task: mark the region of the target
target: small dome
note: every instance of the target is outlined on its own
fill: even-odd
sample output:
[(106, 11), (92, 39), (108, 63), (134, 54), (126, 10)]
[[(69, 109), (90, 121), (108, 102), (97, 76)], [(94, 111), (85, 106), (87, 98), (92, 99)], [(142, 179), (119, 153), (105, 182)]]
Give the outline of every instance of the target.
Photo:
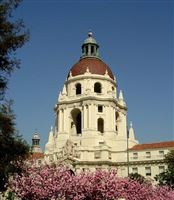
[(40, 138), (37, 132), (35, 132), (32, 138), (33, 139), (39, 139), (40, 141)]
[(88, 33), (88, 38), (84, 40), (83, 46), (85, 44), (90, 44), (88, 43), (93, 44), (97, 44), (96, 40), (93, 38), (93, 33), (91, 32)]
[(90, 37), (86, 39), (85, 40), (83, 44), (90, 44), (88, 43), (93, 44), (97, 44), (97, 43), (95, 39), (91, 37)]
[(106, 71), (107, 71), (108, 74), (111, 79), (114, 79), (114, 77), (111, 70), (103, 61), (99, 59), (94, 57), (95, 58), (91, 57), (87, 57), (80, 59), (79, 62), (78, 61), (75, 65), (74, 64), (70, 70), (69, 74), (68, 72), (68, 77), (69, 77), (71, 73), (72, 76), (76, 76), (81, 75), (86, 73), (87, 69), (89, 69), (89, 72), (93, 74), (101, 75), (105, 75)]

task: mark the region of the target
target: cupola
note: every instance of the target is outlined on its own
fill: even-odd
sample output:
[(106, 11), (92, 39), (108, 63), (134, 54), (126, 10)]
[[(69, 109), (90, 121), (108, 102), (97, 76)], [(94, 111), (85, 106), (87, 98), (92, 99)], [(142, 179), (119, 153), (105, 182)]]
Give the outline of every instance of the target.
[(107, 64), (103, 62), (101, 58), (99, 56), (99, 46), (93, 36), (92, 32), (89, 32), (88, 34), (88, 38), (86, 39), (85, 40), (82, 46), (82, 55), (77, 63), (73, 65), (68, 74), (68, 78), (71, 77), (72, 77), (85, 74), (87, 71), (92, 74), (100, 75), (104, 75), (103, 76), (107, 74), (110, 78), (114, 80), (114, 77), (111, 70)]
[(40, 147), (40, 138), (38, 133), (37, 132), (36, 130), (34, 134), (33, 133), (32, 142), (32, 150), (33, 154), (35, 152), (42, 152), (41, 148)]
[(93, 37), (93, 33), (90, 31), (88, 34), (88, 38), (86, 39), (85, 40), (82, 46), (82, 54), (81, 58), (88, 57), (95, 57), (99, 58), (99, 46), (96, 41)]

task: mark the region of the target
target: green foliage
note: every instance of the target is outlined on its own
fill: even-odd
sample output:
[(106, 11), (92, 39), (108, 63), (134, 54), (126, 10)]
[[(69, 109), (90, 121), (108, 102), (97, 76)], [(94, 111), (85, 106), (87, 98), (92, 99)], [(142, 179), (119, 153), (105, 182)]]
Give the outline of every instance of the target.
[(14, 71), (15, 68), (19, 68), (20, 61), (17, 59), (15, 54), (17, 49), (22, 47), (24, 44), (28, 39), (28, 34), (25, 28), (23, 21), (21, 20), (12, 21), (12, 11), (20, 4), (21, 0), (4, 0), (0, 1), (0, 99), (1, 101), (4, 97), (5, 90), (7, 89), (7, 85), (10, 74)]
[(164, 161), (167, 165), (168, 167), (166, 171), (161, 173), (155, 177), (155, 180), (159, 182), (159, 185), (165, 185), (169, 186), (174, 189), (174, 150), (172, 150), (165, 156)]
[(20, 62), (16, 57), (16, 50), (22, 47), (28, 39), (28, 34), (26, 30), (22, 20), (15, 20), (12, 15), (13, 10), (17, 8), (21, 1), (22, 0), (0, 0), (0, 192), (4, 192), (8, 185), (8, 180), (11, 175), (16, 172), (20, 172), (19, 164), (25, 159), (29, 151), (29, 147), (19, 134), (17, 132), (15, 128), (15, 122), (14, 124), (15, 117), (11, 108), (11, 102), (5, 102), (5, 92), (7, 88), (8, 81), (11, 74), (16, 68), (19, 68)]
[(174, 169), (174, 150), (172, 150), (166, 155), (164, 160), (167, 165), (169, 170), (170, 170)]
[(7, 186), (8, 180), (11, 175), (16, 172), (20, 172), (21, 168), (19, 167), (19, 163), (20, 163), (24, 160), (25, 160), (28, 155), (29, 151), (29, 147), (26, 142), (22, 139), (22, 137), (18, 135), (17, 131), (15, 129), (14, 119), (15, 119), (13, 112), (11, 108), (11, 103), (12, 102), (1, 105), (0, 106), (0, 181), (0, 191), (5, 191), (5, 190)]
[(133, 180), (138, 181), (140, 183), (146, 183), (147, 182), (144, 176), (141, 175), (137, 173), (131, 173), (130, 175), (129, 173), (129, 178)]

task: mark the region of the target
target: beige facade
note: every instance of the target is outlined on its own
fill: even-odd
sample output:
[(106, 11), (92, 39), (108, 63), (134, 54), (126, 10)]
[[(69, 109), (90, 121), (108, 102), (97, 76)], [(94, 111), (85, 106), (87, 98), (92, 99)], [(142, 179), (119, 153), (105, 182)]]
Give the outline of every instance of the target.
[[(82, 55), (79, 62), (72, 67), (60, 93), (54, 109), (55, 111), (56, 120), (55, 127), (50, 130), (48, 142), (45, 147), (45, 158), (48, 163), (53, 162), (57, 163), (63, 160), (71, 163), (77, 171), (84, 170), (94, 170), (97, 168), (107, 169), (111, 167), (117, 167), (119, 176), (127, 176), (129, 172), (137, 172), (145, 176), (149, 176), (148, 171), (151, 177), (159, 173), (159, 170), (163, 170), (163, 166), (162, 157), (159, 157), (157, 150), (149, 149), (150, 158), (147, 152), (143, 150), (139, 151), (132, 148), (138, 144), (138, 142), (135, 137), (132, 123), (127, 131), (127, 108), (122, 91), (117, 91), (117, 80), (113, 75), (111, 69), (100, 59), (98, 49), (99, 47), (92, 35), (92, 33), (89, 33), (88, 37), (84, 42), (82, 46)], [(135, 160), (135, 153), (139, 154)], [(129, 131), (129, 139), (127, 136)], [(167, 151), (169, 150), (165, 150), (164, 155)]]

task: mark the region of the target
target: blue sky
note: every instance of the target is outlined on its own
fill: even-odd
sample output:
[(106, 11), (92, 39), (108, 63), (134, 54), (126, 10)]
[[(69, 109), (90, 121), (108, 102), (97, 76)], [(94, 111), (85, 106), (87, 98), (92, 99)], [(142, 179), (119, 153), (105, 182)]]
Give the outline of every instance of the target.
[(172, 66), (173, 62), (172, 45), (173, 34), (172, 1), (147, 1), (88, 1), (56, 1), (24, 0), (20, 7), (14, 12), (14, 16), (23, 19), (27, 27), (30, 31), (30, 41), (21, 49), (17, 51), (17, 55), (21, 60), (21, 69), (15, 71), (10, 80), (8, 96), (15, 100), (14, 108), (16, 115), (17, 128), (26, 140), (30, 143), (32, 135), (36, 128), (40, 134), (42, 148), (46, 142), (51, 125), (54, 125), (54, 114), (53, 109), (68, 72), (72, 65), (78, 61), (81, 54), (81, 46), (89, 30), (92, 30), (95, 37), (100, 46), (100, 53), (101, 57), (111, 68), (117, 79), (118, 88), (123, 90), (125, 99), (128, 107), (128, 122), (132, 120), (136, 135), (140, 143), (171, 140), (174, 139), (173, 122), (173, 71)]

